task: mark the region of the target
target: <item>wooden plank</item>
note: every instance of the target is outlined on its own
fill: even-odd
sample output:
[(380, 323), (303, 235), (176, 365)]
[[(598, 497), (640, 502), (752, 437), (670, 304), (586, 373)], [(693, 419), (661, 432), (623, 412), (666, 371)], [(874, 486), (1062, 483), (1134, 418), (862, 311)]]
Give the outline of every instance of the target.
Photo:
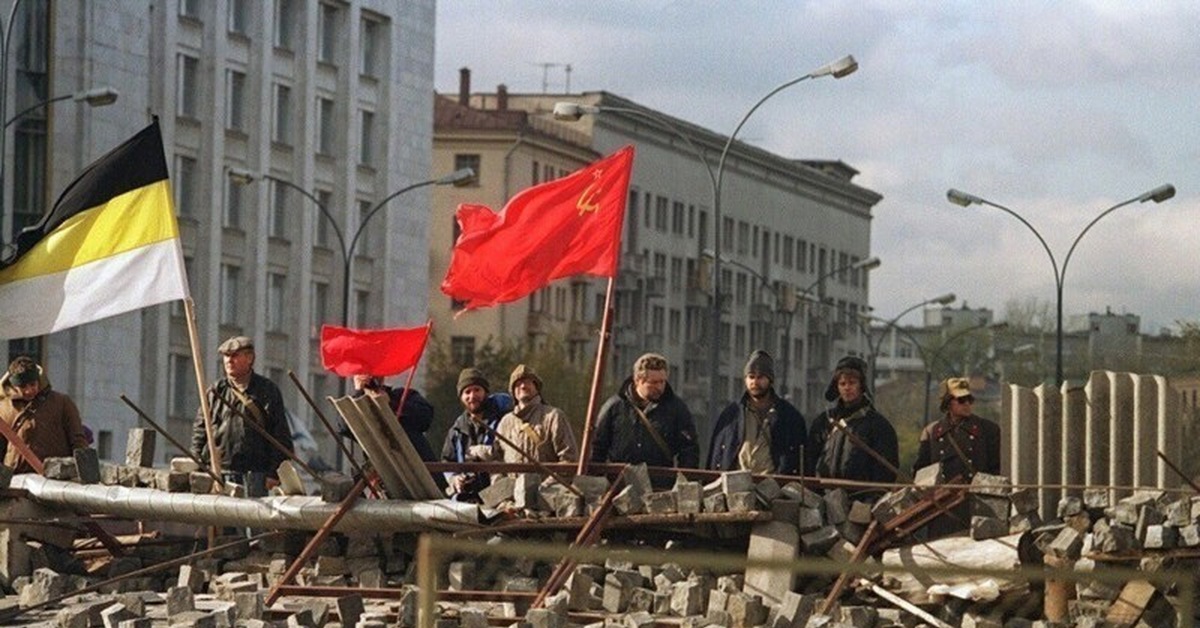
[(1146, 581), (1137, 579), (1126, 584), (1117, 598), (1110, 607), (1106, 620), (1108, 625), (1125, 627), (1134, 625), (1142, 615), (1156, 592), (1155, 586)]

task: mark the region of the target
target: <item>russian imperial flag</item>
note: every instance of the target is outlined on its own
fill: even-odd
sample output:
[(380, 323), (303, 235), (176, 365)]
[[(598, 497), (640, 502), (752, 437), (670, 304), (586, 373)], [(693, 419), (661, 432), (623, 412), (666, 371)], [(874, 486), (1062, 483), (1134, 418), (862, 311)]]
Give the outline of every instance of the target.
[(172, 300), (187, 298), (188, 291), (177, 222), (174, 214), (160, 127), (157, 121), (86, 168), (66, 189), (48, 214), (18, 235), (14, 254), (0, 262), (0, 340), (42, 335)]

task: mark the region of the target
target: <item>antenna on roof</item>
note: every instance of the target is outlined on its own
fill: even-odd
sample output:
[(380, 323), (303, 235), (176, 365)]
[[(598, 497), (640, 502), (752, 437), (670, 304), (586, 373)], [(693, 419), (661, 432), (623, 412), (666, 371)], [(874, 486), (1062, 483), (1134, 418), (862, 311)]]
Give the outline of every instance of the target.
[(549, 93), (549, 69), (561, 67), (565, 70), (565, 93), (570, 93), (570, 76), (572, 69), (571, 64), (545, 62), (533, 64), (542, 67), (542, 94)]

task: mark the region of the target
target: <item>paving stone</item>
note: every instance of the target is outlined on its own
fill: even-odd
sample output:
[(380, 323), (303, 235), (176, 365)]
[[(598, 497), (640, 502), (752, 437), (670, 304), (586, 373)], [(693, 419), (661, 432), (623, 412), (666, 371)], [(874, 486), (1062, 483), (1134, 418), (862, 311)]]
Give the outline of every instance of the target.
[(781, 496), (782, 488), (774, 478), (766, 477), (755, 485), (754, 490), (763, 501), (768, 504)]
[(491, 479), (491, 484), (487, 487), (480, 491), (479, 495), (483, 505), (489, 508), (496, 508), (504, 502), (512, 500), (514, 487), (516, 482), (512, 476), (506, 475), (494, 476)]
[(876, 609), (868, 606), (843, 606), (840, 610), (840, 621), (854, 628), (872, 628), (875, 624), (878, 618), (878, 613)]
[(743, 492), (726, 493), (727, 502), (730, 512), (739, 513), (751, 512), (757, 510), (757, 499), (753, 491), (743, 491)]
[(752, 491), (754, 487), (752, 473), (747, 470), (740, 470), (736, 471), (727, 471), (722, 473), (719, 479), (720, 481), (721, 492), (725, 493), (727, 496), (736, 493), (747, 492)]
[(75, 461), (77, 474), (81, 484), (97, 484), (101, 480), (98, 454), (95, 449), (88, 447), (74, 450), (73, 455)]
[(828, 491), (824, 494), (825, 513), (826, 522), (830, 525), (837, 525), (845, 522), (850, 508), (850, 501), (847, 492), (843, 489), (840, 488)]
[(1064, 496), (1059, 501), (1057, 507), (1057, 517), (1063, 519), (1083, 512), (1083, 503), (1081, 498), (1073, 496)]
[(138, 617), (128, 609), (122, 603), (113, 603), (103, 609), (100, 613), (103, 624), (106, 628), (117, 628), (121, 621), (131, 619), (135, 619)]
[(73, 457), (46, 457), (43, 461), (43, 476), (49, 479), (65, 481), (74, 481), (78, 479), (76, 464)]
[(166, 594), (166, 610), (168, 617), (173, 617), (182, 613), (195, 610), (194, 597), (193, 591), (187, 586), (175, 586), (168, 588)]
[(970, 535), (973, 540), (983, 540), (1001, 537), (1009, 534), (1009, 527), (1008, 522), (993, 517), (977, 516), (972, 516), (970, 526)]
[(1193, 547), (1200, 546), (1200, 525), (1194, 523), (1178, 528), (1179, 544), (1185, 547)]
[(1014, 511), (1018, 514), (1025, 514), (1037, 512), (1040, 506), (1040, 498), (1037, 491), (1027, 487), (1014, 490), (1010, 493), (1009, 497)]
[(1163, 509), (1164, 520), (1163, 524), (1178, 528), (1190, 524), (1191, 503), (1189, 498), (1182, 498), (1165, 505)]
[[(543, 499), (541, 488), (544, 478), (543, 474), (535, 473), (520, 473), (515, 475), (512, 496), (513, 504), (517, 508), (533, 511), (551, 511), (551, 505)], [(585, 481), (582, 477), (579, 481)]]
[(644, 579), (640, 572), (627, 570), (614, 570), (607, 574), (604, 581), (603, 608), (610, 613), (621, 613), (626, 612), (633, 590), (642, 586)]
[(766, 620), (767, 611), (760, 596), (747, 593), (734, 593), (729, 596), (726, 608), (730, 615), (733, 628), (747, 628), (760, 625)]
[(1171, 526), (1159, 525), (1152, 525), (1147, 527), (1146, 534), (1142, 544), (1143, 549), (1172, 549), (1176, 547), (1178, 543), (1178, 536), (1177, 529)]
[(823, 555), (830, 550), (837, 541), (841, 538), (836, 528), (832, 526), (825, 526), (816, 530), (800, 535), (800, 542), (805, 554), (818, 556)]
[(932, 487), (942, 482), (942, 465), (939, 463), (934, 463), (917, 469), (914, 475), (913, 484), (923, 487)]
[(680, 513), (697, 513), (701, 512), (703, 491), (702, 486), (699, 482), (684, 481), (677, 481), (673, 489), (676, 494), (676, 510)]
[(140, 617), (136, 618), (128, 619), (120, 621), (117, 625), (117, 628), (152, 628), (154, 622), (149, 618)]
[(645, 511), (649, 514), (668, 514), (676, 512), (676, 494), (672, 491), (651, 492), (644, 496)]
[(448, 589), (453, 590), (460, 591), (473, 589), (475, 585), (475, 562), (455, 561), (448, 564)]
[(655, 624), (655, 619), (649, 611), (638, 611), (632, 612), (626, 615), (623, 621), (623, 625), (627, 628), (645, 628)]
[(304, 608), (288, 616), (286, 622), (287, 628), (318, 628), (320, 625), (315, 620), (310, 609)]
[(480, 609), (468, 607), (462, 607), (459, 612), (459, 624), (460, 628), (488, 628), (489, 625), (486, 613)]
[(529, 622), (530, 628), (565, 628), (569, 625), (566, 618), (562, 616), (545, 609), (530, 609), (526, 615), (526, 620)]
[(356, 482), (353, 478), (341, 473), (335, 472), (327, 472), (322, 476), (323, 480), (321, 483), (321, 497), (323, 502), (328, 503), (340, 503), (348, 496), (356, 484)]
[(617, 513), (621, 515), (627, 515), (638, 514), (642, 512), (644, 508), (643, 493), (639, 487), (632, 485), (626, 485), (617, 495), (614, 499), (613, 506)]
[(861, 501), (856, 500), (851, 503), (850, 509), (847, 515), (847, 522), (865, 526), (870, 524), (872, 520), (871, 509), (871, 504)]
[[(703, 512), (718, 513), (728, 512), (728, 508), (726, 496), (722, 493), (704, 497), (703, 504)], [(781, 503), (782, 500), (777, 500), (774, 504)]]
[(1029, 513), (1019, 513), (1009, 518), (1009, 534), (1030, 531), (1041, 526), (1042, 522), (1037, 512), (1034, 511)]
[(673, 614), (680, 617), (684, 617), (698, 614), (703, 607), (705, 587), (701, 582), (685, 581), (676, 583), (672, 587), (670, 607)]
[(133, 428), (128, 431), (125, 456), (125, 464), (134, 467), (153, 467), (155, 463), (155, 454), (157, 433), (153, 429), (145, 428)]
[(1011, 509), (1011, 502), (1007, 496), (997, 496), (988, 494), (976, 495), (968, 495), (969, 510), (971, 516), (989, 517), (1003, 521), (1007, 524)]
[(630, 592), (629, 601), (626, 608), (627, 612), (632, 613), (644, 611), (647, 612), (653, 612), (655, 603), (655, 591), (642, 587), (637, 587)]
[(821, 600), (818, 595), (805, 595), (791, 591), (787, 591), (784, 596), (779, 606), (778, 617), (782, 618), (785, 623), (781, 626), (777, 623), (775, 628), (792, 628), (797, 626), (813, 612)]
[(730, 592), (719, 589), (715, 589), (709, 593), (708, 599), (705, 612), (708, 616), (717, 611), (725, 611), (730, 596)]
[(825, 521), (819, 508), (814, 508), (803, 506), (798, 507), (797, 527), (801, 533), (806, 533), (818, 529), (824, 525)]
[(637, 488), (644, 494), (651, 493), (653, 489), (647, 465), (643, 463), (632, 465), (625, 468), (624, 479), (626, 486), (633, 486)]
[(1057, 558), (1071, 560), (1078, 559), (1080, 555), (1080, 551), (1082, 543), (1082, 536), (1076, 529), (1069, 527), (1063, 527), (1048, 546), (1045, 551), (1046, 554)]
[(194, 494), (209, 494), (213, 492), (214, 486), (214, 479), (206, 473), (196, 472), (189, 474), (190, 492)]
[(235, 615), (237, 619), (262, 619), (265, 607), (265, 593), (260, 590), (258, 591), (244, 591), (235, 593), (233, 597)]
[(1110, 507), (1111, 503), (1109, 490), (1101, 488), (1085, 488), (1082, 495), (1082, 499), (1084, 508), (1093, 511), (1102, 511)]

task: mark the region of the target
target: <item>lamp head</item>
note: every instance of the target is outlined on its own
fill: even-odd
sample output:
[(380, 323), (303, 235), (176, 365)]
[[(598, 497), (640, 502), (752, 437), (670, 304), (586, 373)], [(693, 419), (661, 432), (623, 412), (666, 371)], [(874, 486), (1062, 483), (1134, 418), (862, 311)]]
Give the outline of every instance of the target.
[(227, 175), (232, 181), (241, 185), (247, 185), (254, 182), (258, 177), (252, 172), (245, 170), (233, 168), (229, 168), (227, 171)]
[(552, 113), (555, 120), (566, 121), (578, 121), (586, 114), (594, 114), (599, 113), (600, 108), (567, 101), (562, 101), (555, 103)]
[(74, 95), (73, 99), (78, 102), (82, 101), (93, 107), (106, 106), (112, 104), (117, 101), (119, 94), (116, 90), (110, 87), (102, 87), (85, 91)]
[(1164, 184), (1149, 191), (1137, 199), (1141, 202), (1152, 201), (1156, 203), (1160, 203), (1169, 199), (1175, 196), (1176, 190), (1172, 184)]
[(983, 199), (979, 197), (952, 188), (947, 191), (947, 198), (950, 202), (963, 207), (967, 207), (973, 204), (983, 204)]
[(468, 167), (457, 170), (436, 180), (435, 185), (452, 185), (456, 187), (462, 187), (474, 181), (476, 176), (474, 170)]
[(929, 300), (929, 303), (933, 304), (948, 305), (956, 300), (956, 295), (953, 293), (947, 293)]
[(835, 79), (839, 79), (855, 72), (858, 68), (858, 63), (851, 54), (823, 66), (815, 70), (809, 74), (809, 78), (818, 78), (823, 76), (830, 75)]
[(876, 256), (872, 256), (860, 261), (852, 266), (855, 268), (865, 270), (872, 270), (878, 268), (882, 263), (880, 258)]

